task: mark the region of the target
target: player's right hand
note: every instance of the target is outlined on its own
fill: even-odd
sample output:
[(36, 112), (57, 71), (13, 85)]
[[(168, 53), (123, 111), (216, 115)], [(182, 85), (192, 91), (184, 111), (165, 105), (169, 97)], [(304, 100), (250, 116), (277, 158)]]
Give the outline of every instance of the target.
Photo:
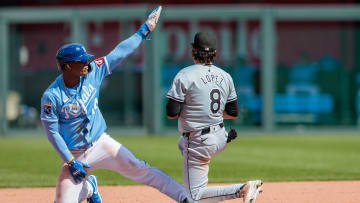
[(83, 163), (82, 162), (77, 160), (78, 159), (74, 159), (68, 164), (70, 172), (73, 178), (76, 183), (81, 182), (85, 177), (87, 173), (85, 170), (85, 168), (90, 168), (90, 165)]

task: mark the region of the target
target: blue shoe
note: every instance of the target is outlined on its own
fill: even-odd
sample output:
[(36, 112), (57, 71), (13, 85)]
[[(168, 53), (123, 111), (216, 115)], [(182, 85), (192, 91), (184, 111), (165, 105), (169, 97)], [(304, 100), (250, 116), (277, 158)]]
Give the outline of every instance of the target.
[(97, 180), (96, 176), (92, 175), (88, 177), (86, 181), (89, 182), (92, 187), (93, 191), (93, 193), (91, 197), (89, 198), (87, 198), (87, 203), (102, 203), (102, 199), (100, 194), (98, 192), (97, 184)]

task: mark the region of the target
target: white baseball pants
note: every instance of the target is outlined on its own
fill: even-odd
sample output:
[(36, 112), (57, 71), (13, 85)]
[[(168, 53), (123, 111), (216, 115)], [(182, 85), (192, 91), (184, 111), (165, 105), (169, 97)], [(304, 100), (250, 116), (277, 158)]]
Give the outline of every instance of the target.
[[(105, 133), (100, 136), (101, 137), (88, 148), (75, 150), (70, 150), (76, 159), (92, 166), (87, 171), (89, 176), (94, 169), (107, 169), (115, 171), (128, 178), (146, 185), (153, 187), (178, 202), (183, 202), (186, 196), (183, 186), (174, 180), (162, 171), (159, 169), (151, 166), (144, 161), (138, 159), (124, 146)], [(67, 165), (63, 165), (61, 169), (56, 188), (56, 203), (78, 203), (86, 199), (92, 192), (91, 186), (87, 184), (85, 180), (80, 183), (75, 183), (70, 173)]]

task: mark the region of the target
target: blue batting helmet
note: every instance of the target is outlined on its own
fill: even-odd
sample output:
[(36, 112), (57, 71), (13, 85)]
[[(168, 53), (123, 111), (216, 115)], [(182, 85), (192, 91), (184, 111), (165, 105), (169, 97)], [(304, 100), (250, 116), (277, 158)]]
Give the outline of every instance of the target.
[(56, 55), (56, 58), (58, 62), (61, 66), (66, 63), (73, 61), (79, 61), (83, 63), (84, 63), (88, 61), (92, 58), (93, 58), (93, 55), (87, 53), (83, 45), (75, 43), (71, 43), (73, 44), (67, 44), (61, 47), (58, 51)]

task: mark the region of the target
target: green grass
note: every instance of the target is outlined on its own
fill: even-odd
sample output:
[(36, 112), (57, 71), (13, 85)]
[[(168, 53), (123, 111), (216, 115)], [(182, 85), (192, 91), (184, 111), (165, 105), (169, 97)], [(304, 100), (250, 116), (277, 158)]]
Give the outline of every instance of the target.
[[(209, 178), (210, 182), (241, 182), (251, 179), (261, 179), (265, 181), (288, 181), (311, 180), (360, 180), (360, 164), (359, 160), (360, 150), (360, 137), (355, 134), (311, 135), (282, 134), (280, 135), (242, 135), (229, 145), (223, 153), (214, 157), (211, 162)], [(59, 157), (45, 137), (1, 137), (0, 142), (0, 187), (14, 187), (55, 186), (61, 162)], [(140, 136), (127, 137), (121, 136), (116, 138), (128, 148), (139, 158), (145, 160), (152, 165), (161, 169), (181, 183), (181, 157), (177, 147), (177, 137), (161, 136), (148, 137)], [(100, 185), (111, 185), (138, 184), (114, 172), (103, 170), (98, 170), (94, 172), (99, 178)]]

